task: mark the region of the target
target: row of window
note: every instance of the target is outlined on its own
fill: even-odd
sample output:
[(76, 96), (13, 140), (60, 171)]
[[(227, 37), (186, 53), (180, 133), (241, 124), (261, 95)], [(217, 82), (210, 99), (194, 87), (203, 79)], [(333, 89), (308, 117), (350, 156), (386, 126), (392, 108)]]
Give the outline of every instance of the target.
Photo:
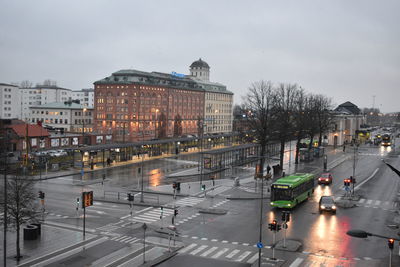
[(37, 118), (32, 118), (31, 121), (33, 123), (41, 121), (41, 122), (55, 124), (68, 124), (68, 119), (57, 119), (49, 118), (51, 119), (47, 118), (43, 119)]
[(11, 101), (4, 101), (4, 104), (11, 104)]
[(11, 92), (11, 88), (4, 88), (4, 91), (7, 92)]
[(32, 114), (39, 114), (54, 115), (68, 115), (68, 113), (66, 110), (65, 112), (59, 111), (61, 112), (54, 111), (50, 111), (36, 110), (38, 111), (32, 110)]

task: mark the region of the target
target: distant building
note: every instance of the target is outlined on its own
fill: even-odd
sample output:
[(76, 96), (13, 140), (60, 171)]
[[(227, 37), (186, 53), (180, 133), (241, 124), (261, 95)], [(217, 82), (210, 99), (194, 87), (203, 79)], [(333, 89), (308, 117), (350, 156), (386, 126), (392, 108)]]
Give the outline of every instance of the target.
[(82, 105), (89, 108), (93, 108), (94, 106), (94, 89), (92, 88), (88, 88), (90, 89), (84, 89), (77, 91), (72, 91), (72, 100), (79, 100), (81, 105)]
[(356, 138), (356, 131), (358, 131), (362, 128), (360, 126), (365, 123), (365, 117), (362, 113), (360, 109), (354, 104), (350, 102), (345, 102), (337, 107), (333, 112), (334, 117), (333, 124), (333, 128), (328, 135), (328, 145), (338, 146), (342, 145), (346, 143), (351, 143)]
[(64, 102), (58, 102), (48, 103), (43, 105), (30, 107), (31, 112), (30, 113), (29, 121), (32, 123), (42, 122), (43, 126), (50, 128), (58, 129), (69, 132), (77, 132), (82, 133), (83, 126), (85, 129), (85, 133), (92, 132), (93, 128), (93, 108), (86, 108), (85, 106), (76, 103), (72, 101), (66, 101)]
[(157, 72), (146, 72), (134, 70), (122, 70), (112, 73), (112, 75), (94, 83), (95, 92), (94, 127), (97, 132), (102, 133), (112, 134), (115, 141), (134, 141), (144, 139), (162, 138), (196, 134), (216, 132), (232, 132), (232, 115), (233, 93), (227, 90), (225, 85), (209, 81), (209, 65), (201, 59), (190, 64), (190, 75), (179, 74), (174, 72), (170, 74)]
[(21, 105), (20, 106), (21, 110), (19, 118), (23, 120), (28, 120), (31, 116), (30, 111), (30, 107), (44, 105), (49, 103), (58, 102), (63, 102), (71, 100), (72, 93), (71, 95), (72, 90), (70, 89), (63, 88), (56, 86), (38, 85), (31, 88), (20, 88), (20, 101)]
[(19, 102), (19, 90), (18, 86), (12, 85), (10, 84), (0, 83), (0, 119), (13, 119), (21, 117), (19, 116), (21, 112)]

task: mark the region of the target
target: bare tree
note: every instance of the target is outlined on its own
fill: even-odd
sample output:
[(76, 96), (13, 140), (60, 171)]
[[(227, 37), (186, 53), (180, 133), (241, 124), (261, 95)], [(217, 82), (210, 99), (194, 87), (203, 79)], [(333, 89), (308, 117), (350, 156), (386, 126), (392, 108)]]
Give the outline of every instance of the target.
[(50, 79), (46, 79), (43, 83), (42, 85), (47, 86), (57, 86), (57, 81), (52, 80)]
[(274, 115), (273, 107), (276, 93), (271, 82), (262, 80), (254, 83), (249, 87), (249, 91), (244, 98), (244, 108), (249, 111), (251, 115), (247, 117), (248, 124), (252, 130), (255, 137), (261, 148), (259, 156), (260, 158), (260, 167), (261, 175), (263, 175), (266, 153), (266, 148), (272, 134), (272, 127)]
[(333, 121), (332, 108), (333, 110), (332, 100), (329, 98), (323, 95), (316, 95), (315, 98), (315, 106), (316, 118), (318, 126), (318, 135), (319, 133), (318, 145), (321, 146), (322, 144), (322, 138), (324, 134), (325, 133), (329, 130), (331, 129)]
[(27, 178), (16, 174), (13, 178), (8, 180), (7, 187), (7, 198), (8, 202), (7, 209), (7, 223), (16, 230), (16, 258), (18, 262), (21, 258), (20, 247), (20, 229), (23, 224), (30, 222), (37, 221), (39, 213), (37, 211), (37, 207), (35, 203), (35, 199), (34, 190), (33, 186), (34, 184), (33, 180)]
[(296, 137), (296, 147), (295, 160), (295, 164), (298, 164), (299, 154), (301, 139), (305, 137), (308, 131), (307, 129), (308, 125), (309, 115), (308, 116), (309, 110), (309, 104), (308, 97), (304, 89), (300, 88), (301, 89), (298, 89), (296, 100), (294, 114), (294, 124), (293, 126), (294, 134)]
[(296, 100), (298, 93), (297, 85), (293, 84), (280, 84), (276, 91), (276, 100), (274, 104), (276, 112), (276, 121), (274, 124), (274, 129), (275, 137), (280, 143), (280, 167), (282, 170), (284, 156), (285, 144), (288, 140), (289, 142), (293, 136), (295, 123), (294, 122), (295, 118), (294, 114), (295, 110)]
[(22, 88), (29, 88), (33, 87), (33, 83), (31, 81), (27, 80), (23, 80), (20, 84), (19, 86)]

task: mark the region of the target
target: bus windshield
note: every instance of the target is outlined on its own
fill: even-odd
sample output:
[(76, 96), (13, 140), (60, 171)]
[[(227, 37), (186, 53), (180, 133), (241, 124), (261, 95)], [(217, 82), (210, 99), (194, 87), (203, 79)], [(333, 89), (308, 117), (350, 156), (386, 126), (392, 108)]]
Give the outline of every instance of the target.
[(291, 200), (292, 198), (292, 190), (290, 189), (279, 189), (275, 187), (274, 188), (272, 191), (271, 197), (271, 201), (280, 200)]

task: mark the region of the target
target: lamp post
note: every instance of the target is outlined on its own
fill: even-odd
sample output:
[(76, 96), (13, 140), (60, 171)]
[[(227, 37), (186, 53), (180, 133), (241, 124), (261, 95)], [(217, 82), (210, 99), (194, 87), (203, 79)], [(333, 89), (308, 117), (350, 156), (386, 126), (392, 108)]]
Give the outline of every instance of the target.
[(158, 126), (157, 128), (158, 124), (158, 120), (157, 122), (158, 116), (157, 117), (159, 110), (160, 109), (155, 109), (156, 116), (155, 117), (155, 138), (156, 140), (158, 135), (157, 132)]
[(87, 110), (86, 108), (83, 108), (83, 113), (82, 111), (83, 116), (82, 123), (82, 144), (85, 144), (85, 114)]
[(346, 234), (353, 237), (360, 238), (366, 238), (369, 236), (373, 236), (381, 238), (387, 239), (392, 246), (390, 247), (389, 245), (389, 267), (393, 266), (392, 265), (392, 257), (393, 243), (396, 239), (396, 241), (400, 241), (400, 239), (394, 238), (389, 237), (377, 234), (372, 233), (357, 229), (352, 229), (354, 230), (348, 230)]

